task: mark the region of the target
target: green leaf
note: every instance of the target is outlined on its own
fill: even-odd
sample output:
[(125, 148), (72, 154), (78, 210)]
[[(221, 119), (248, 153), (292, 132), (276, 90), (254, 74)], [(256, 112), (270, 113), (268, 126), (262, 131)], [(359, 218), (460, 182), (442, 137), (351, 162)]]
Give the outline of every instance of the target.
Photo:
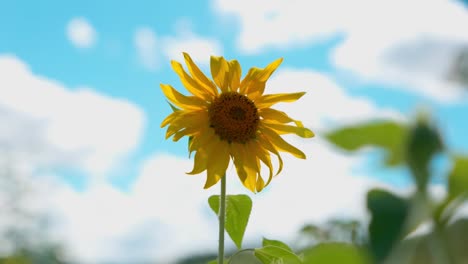
[(396, 242), (402, 238), (404, 225), (409, 213), (409, 202), (406, 200), (384, 190), (374, 189), (369, 192), (367, 196), (367, 206), (371, 213), (371, 221), (369, 225), (369, 231), (370, 247), (373, 254), (379, 263), (389, 254)]
[(277, 263), (286, 264), (299, 264), (303, 263), (299, 256), (296, 255), (292, 252), (281, 247), (275, 246), (267, 246), (255, 249), (255, 255), (262, 263), (267, 264)]
[(264, 238), (262, 243), (263, 247), (270, 246), (275, 246), (281, 248), (282, 248), (291, 252), (293, 252), (293, 250), (286, 244), (285, 243), (278, 240), (271, 240)]
[(438, 205), (434, 213), (436, 219), (443, 225), (447, 224), (448, 222), (456, 211), (465, 201), (468, 197), (468, 156), (460, 156), (454, 158), (453, 164), (453, 168), (448, 176), (448, 194), (446, 198), (443, 202)]
[(385, 163), (390, 166), (401, 164), (404, 160), (404, 150), (403, 146), (407, 131), (405, 125), (388, 121), (377, 121), (375, 122), (366, 123), (355, 126), (346, 127), (327, 133), (326, 138), (335, 145), (345, 150), (354, 151), (366, 146), (373, 146), (382, 148), (387, 151), (387, 155)]
[(443, 146), (441, 138), (437, 130), (429, 124), (430, 123), (426, 120), (422, 118), (417, 121), (416, 125), (411, 128), (409, 132), (406, 144), (406, 160), (419, 191), (425, 192), (427, 184), (430, 178), (429, 167), (430, 162), (433, 156), (442, 150)]
[(340, 264), (364, 264), (371, 263), (370, 258), (363, 249), (361, 249), (351, 244), (341, 243), (324, 243), (316, 246), (312, 248), (308, 249), (303, 252), (304, 258), (304, 264), (331, 264), (335, 263)]
[(459, 157), (455, 158), (454, 165), (452, 170), (449, 175), (448, 182), (448, 190), (450, 199), (453, 199), (458, 196), (462, 194), (468, 194), (468, 156), (464, 157)]
[(263, 263), (255, 256), (255, 249), (244, 249), (246, 250), (241, 250), (237, 252), (230, 257), (230, 262), (225, 264), (261, 264)]
[[(242, 241), (252, 208), (252, 202), (249, 196), (245, 195), (226, 195), (226, 216), (225, 229), (228, 234), (236, 245), (239, 250), (242, 245)], [(218, 215), (219, 209), (219, 195), (214, 195), (208, 198), (209, 205), (214, 212)]]

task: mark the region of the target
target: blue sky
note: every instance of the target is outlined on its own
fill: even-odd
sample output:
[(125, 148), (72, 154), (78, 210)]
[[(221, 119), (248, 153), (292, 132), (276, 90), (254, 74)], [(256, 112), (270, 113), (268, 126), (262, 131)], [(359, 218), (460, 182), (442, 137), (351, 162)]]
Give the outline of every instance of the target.
[[(8, 1), (0, 3), (0, 117), (8, 122), (1, 123), (0, 141), (14, 161), (21, 160), (16, 166), (37, 181), (49, 183), (37, 188), (54, 194), (45, 204), (56, 204), (66, 227), (59, 231), (70, 246), (73, 257), (86, 260), (106, 259), (134, 239), (142, 242), (148, 250), (127, 249), (128, 257), (171, 258), (173, 250), (170, 246), (150, 254), (154, 241), (159, 241), (158, 231), (154, 236), (145, 237), (146, 224), (154, 221), (157, 231), (171, 226), (178, 214), (163, 206), (154, 208), (154, 213), (143, 213), (138, 202), (165, 197), (161, 188), (181, 188), (170, 184), (188, 185), (186, 197), (195, 201), (194, 209), (188, 209), (201, 224), (210, 221), (202, 200), (217, 190), (202, 190), (203, 175), (192, 178), (183, 175), (183, 168), (190, 167), (184, 139), (177, 143), (164, 140), (164, 130), (159, 128), (160, 122), (171, 111), (160, 91), (159, 83), (167, 83), (183, 88), (170, 67), (170, 59), (181, 60), (181, 51), (188, 51), (208, 75), (210, 55), (222, 55), (229, 59), (239, 59), (244, 73), (252, 66), (262, 67), (281, 56), (285, 60), (271, 81), (271, 91), (307, 91), (304, 102), (297, 107), (284, 105), (284, 109), (300, 119), (318, 135), (312, 143), (291, 139), (306, 149), (311, 161), (290, 166), (277, 181), (288, 187), (299, 183), (286, 179), (293, 176), (296, 165), (315, 175), (330, 173), (358, 188), (343, 195), (342, 200), (364, 193), (368, 187), (382, 184), (401, 187), (406, 175), (400, 170), (391, 172), (392, 176), (369, 177), (378, 171), (367, 156), (347, 157), (329, 147), (320, 137), (320, 132), (337, 126), (375, 118), (391, 118), (401, 120), (415, 115), (419, 108), (427, 109), (440, 125), (450, 147), (460, 152), (468, 151), (466, 116), (468, 112), (467, 84), (448, 80), (447, 74), (460, 51), (468, 46), (468, 35), (463, 25), (468, 25), (468, 10), (461, 2), (436, 0), (429, 3), (422, 1), (395, 1), (378, 4), (363, 0), (348, 5), (338, 1), (317, 2), (299, 1), (291, 3), (280, 1), (253, 4), (248, 1), (211, 0), (207, 1), (71, 1)], [(252, 222), (265, 226), (251, 231), (250, 238), (268, 233), (282, 237), (306, 220), (320, 221), (328, 217), (349, 213), (339, 211), (348, 206), (338, 199), (331, 199), (333, 210), (315, 208), (319, 218), (292, 211), (298, 217), (283, 228), (261, 222), (270, 214), (262, 208)], [(94, 230), (98, 224), (91, 222), (86, 225), (72, 218), (110, 209), (116, 200), (137, 215), (103, 231), (81, 235), (68, 230)], [(260, 207), (286, 194), (282, 187), (272, 187), (256, 197)], [(110, 240), (115, 244), (98, 253), (85, 244), (92, 239), (99, 250)], [(175, 238), (174, 243), (188, 252), (196, 250), (196, 244), (183, 243)], [(315, 177), (303, 183), (326, 187), (327, 180)], [(340, 161), (343, 165), (330, 171), (325, 167), (315, 167), (324, 161), (333, 164)], [(355, 205), (348, 215), (364, 215), (363, 209)], [(233, 192), (243, 191), (232, 176)], [(171, 227), (176, 231), (188, 223), (178, 222)], [(205, 240), (200, 243), (210, 249), (214, 240)], [(162, 174), (175, 175), (176, 179), (168, 179)], [(78, 207), (76, 211), (68, 209), (72, 203)], [(97, 204), (94, 209), (86, 209), (91, 204)], [(115, 212), (119, 217), (129, 212)], [(201, 231), (193, 237), (205, 234)]]

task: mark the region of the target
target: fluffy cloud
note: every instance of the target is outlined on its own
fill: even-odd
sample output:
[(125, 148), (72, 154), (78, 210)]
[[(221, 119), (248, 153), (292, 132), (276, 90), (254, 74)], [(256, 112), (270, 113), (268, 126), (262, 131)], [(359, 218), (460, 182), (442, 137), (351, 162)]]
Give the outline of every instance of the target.
[(166, 35), (157, 37), (154, 31), (147, 27), (142, 27), (137, 29), (134, 38), (134, 42), (137, 52), (139, 60), (144, 67), (150, 70), (155, 70), (159, 66), (158, 62), (158, 58), (162, 56), (169, 60), (174, 60), (183, 61), (182, 51), (189, 53), (194, 60), (201, 64), (208, 65), (209, 61), (211, 55), (222, 55), (222, 48), (220, 43), (215, 39), (201, 36), (193, 32), (189, 23), (185, 21), (180, 21), (173, 35)]
[(158, 58), (157, 41), (156, 34), (149, 28), (145, 27), (141, 27), (136, 30), (134, 37), (134, 44), (136, 48), (139, 61), (144, 67), (150, 70), (155, 70), (158, 65)]
[(34, 74), (23, 62), (13, 56), (0, 56), (0, 65), (0, 115), (2, 119), (8, 121), (0, 123), (0, 146), (5, 149), (5, 153), (12, 155), (30, 166), (70, 165), (84, 168), (86, 172), (96, 175), (103, 175), (120, 159), (136, 147), (140, 139), (145, 120), (142, 111), (137, 107), (124, 100), (112, 98), (99, 94), (87, 88), (72, 90), (67, 89), (57, 82)]
[(189, 177), (184, 173), (190, 170), (191, 161), (166, 155), (155, 155), (142, 164), (142, 171), (130, 192), (121, 192), (110, 185), (102, 182), (93, 186), (85, 192), (77, 192), (68, 188), (62, 188), (54, 193), (54, 206), (57, 210), (62, 228), (55, 231), (62, 234), (69, 248), (72, 257), (84, 262), (110, 261), (115, 260), (133, 262), (153, 259), (166, 260), (172, 260), (184, 254), (198, 250), (209, 250), (211, 246), (216, 244), (216, 230), (212, 230), (209, 223), (210, 218), (203, 213), (206, 209), (205, 201), (211, 191), (205, 192), (201, 187), (204, 180), (200, 177)]
[(97, 33), (93, 27), (86, 19), (81, 17), (71, 19), (69, 22), (66, 29), (66, 33), (69, 40), (73, 45), (79, 48), (88, 48), (92, 47), (95, 43), (97, 38)]
[(268, 85), (268, 93), (283, 93), (287, 88), (287, 92), (299, 92), (304, 91), (307, 93), (298, 101), (291, 105), (285, 104), (280, 104), (277, 108), (285, 111), (291, 114), (294, 118), (299, 117), (305, 125), (315, 130), (321, 130), (339, 125), (350, 124), (361, 121), (378, 118), (403, 119), (402, 115), (397, 111), (390, 109), (381, 109), (366, 97), (352, 97), (346, 93), (344, 89), (338, 86), (332, 79), (325, 75), (320, 73), (305, 69), (291, 69), (285, 68), (274, 74)]
[[(468, 86), (466, 82), (454, 82), (449, 75), (459, 54), (468, 47), (468, 34), (464, 27), (468, 22), (468, 11), (460, 2), (440, 0), (426, 1), (404, 1), (378, 2), (367, 0), (347, 2), (333, 0), (325, 2), (300, 0), (294, 1), (271, 1), (266, 5), (260, 0), (255, 3), (248, 1), (236, 2), (217, 0), (214, 7), (223, 14), (233, 15), (240, 24), (240, 33), (238, 37), (238, 43), (241, 50), (248, 53), (256, 53), (268, 48), (288, 48), (315, 42), (339, 35), (343, 36), (344, 41), (338, 45), (332, 56), (333, 63), (341, 69), (345, 69), (367, 80), (380, 81), (407, 88), (425, 96), (441, 102), (452, 102), (460, 99), (462, 92), (459, 86)], [(254, 9), (245, 7), (252, 5), (259, 7)]]
[(203, 37), (196, 34), (191, 30), (190, 23), (179, 22), (175, 36), (168, 36), (164, 38), (164, 46), (163, 51), (166, 58), (170, 60), (174, 60), (183, 61), (182, 51), (190, 54), (193, 59), (199, 63), (209, 65), (210, 55), (222, 55), (223, 50), (221, 44), (216, 39)]

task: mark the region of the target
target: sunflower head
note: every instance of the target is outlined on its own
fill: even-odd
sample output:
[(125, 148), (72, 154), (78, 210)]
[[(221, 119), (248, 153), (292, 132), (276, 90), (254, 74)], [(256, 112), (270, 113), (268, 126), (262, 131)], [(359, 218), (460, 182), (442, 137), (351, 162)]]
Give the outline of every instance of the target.
[[(283, 112), (270, 108), (278, 102), (294, 102), (304, 95), (303, 91), (299, 93), (264, 94), (267, 80), (280, 64), (283, 59), (278, 59), (264, 68), (251, 68), (241, 81), (241, 67), (236, 60), (227, 61), (222, 57), (211, 56), (210, 64), (212, 79), (207, 78), (193, 61), (188, 54), (184, 53), (185, 62), (187, 66), (188, 73), (179, 62), (172, 61), (172, 66), (190, 95), (184, 95), (169, 85), (161, 84), (162, 91), (170, 102), (174, 111), (162, 121), (161, 127), (168, 126), (165, 139), (172, 137), (175, 142), (185, 136), (189, 136), (189, 153), (195, 152), (193, 170), (187, 174), (197, 174), (206, 171), (207, 175), (205, 188), (209, 188), (216, 183), (223, 177), (230, 162), (234, 164), (239, 178), (246, 188), (254, 192), (260, 191), (270, 183), (274, 173), (271, 155), (277, 156), (278, 162), (276, 175), (280, 173), (283, 163), (280, 152), (287, 152), (299, 158), (306, 158), (304, 153), (284, 140), (280, 135), (292, 133), (304, 138), (309, 138), (314, 136), (312, 131), (304, 127), (301, 122), (293, 119)], [(266, 181), (262, 177), (262, 164), (268, 168), (269, 175)]]

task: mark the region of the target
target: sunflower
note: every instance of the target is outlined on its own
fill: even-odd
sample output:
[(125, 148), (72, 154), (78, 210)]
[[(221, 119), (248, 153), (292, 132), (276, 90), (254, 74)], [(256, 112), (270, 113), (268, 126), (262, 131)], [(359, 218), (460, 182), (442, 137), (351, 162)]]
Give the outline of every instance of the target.
[[(172, 137), (174, 142), (185, 136), (189, 137), (188, 147), (190, 155), (195, 152), (193, 170), (187, 174), (197, 174), (207, 171), (207, 177), (204, 189), (208, 188), (214, 185), (223, 177), (231, 160), (235, 166), (238, 176), (245, 187), (254, 192), (260, 191), (270, 183), (274, 173), (272, 161), (272, 154), (276, 156), (278, 160), (277, 176), (281, 171), (284, 164), (279, 152), (287, 152), (298, 158), (307, 158), (303, 152), (285, 141), (280, 135), (292, 133), (304, 138), (309, 138), (315, 136), (313, 132), (303, 126), (301, 122), (293, 119), (283, 112), (270, 108), (278, 102), (294, 102), (303, 96), (306, 92), (274, 94), (264, 94), (267, 80), (282, 62), (282, 58), (276, 60), (263, 69), (254, 67), (250, 69), (245, 77), (241, 81), (241, 67), (237, 60), (228, 61), (221, 57), (211, 56), (210, 65), (213, 81), (205, 76), (187, 53), (183, 53), (188, 70), (188, 74), (179, 62), (171, 61), (172, 68), (178, 75), (183, 85), (191, 95), (187, 96), (179, 92), (170, 85), (161, 84), (162, 91), (169, 101), (174, 111), (163, 120), (161, 127), (167, 126), (166, 139)], [(269, 170), (269, 175), (266, 183), (261, 175), (263, 163)]]

